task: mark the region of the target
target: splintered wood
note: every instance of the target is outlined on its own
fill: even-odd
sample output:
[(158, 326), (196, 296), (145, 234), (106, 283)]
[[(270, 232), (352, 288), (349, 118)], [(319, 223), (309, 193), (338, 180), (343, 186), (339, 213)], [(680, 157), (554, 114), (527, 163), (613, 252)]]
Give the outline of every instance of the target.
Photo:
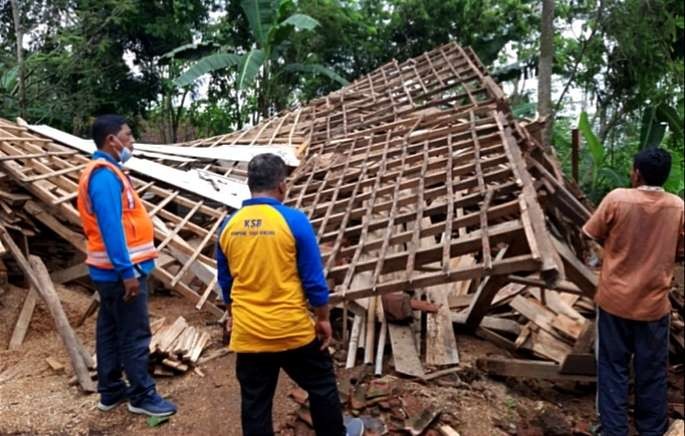
[(179, 317), (171, 324), (165, 324), (165, 317), (151, 323), (152, 338), (149, 345), (151, 360), (155, 366), (153, 373), (160, 376), (172, 375), (178, 372), (185, 372), (197, 364), (202, 353), (209, 343), (210, 337), (209, 333), (187, 324), (185, 318)]
[[(213, 279), (216, 273), (216, 264), (213, 258), (213, 250), (216, 237), (214, 233), (226, 215), (226, 210), (215, 203), (186, 194), (180, 191), (161, 186), (159, 182), (130, 178), (153, 220), (157, 247), (167, 261), (158, 263), (153, 275), (165, 285), (196, 303), (201, 299), (200, 293)], [(25, 128), (0, 119), (0, 152), (5, 156), (0, 162), (0, 168), (20, 186), (30, 193), (29, 201), (22, 202), (18, 208), (19, 213), (25, 213), (57, 233), (81, 251), (85, 250), (79, 216), (75, 206), (78, 183), (81, 171), (91, 158), (84, 154), (66, 153), (69, 149), (30, 132)], [(218, 316), (224, 313), (211, 301), (204, 301), (202, 308)], [(211, 288), (218, 294), (218, 288), (215, 281)]]
[[(519, 356), (541, 359), (524, 364), (499, 362), (482, 366), (495, 374), (531, 376), (537, 363), (540, 376), (567, 379), (575, 374), (587, 376), (587, 360), (593, 340), (594, 294), (598, 276), (582, 260), (590, 247), (579, 229), (590, 216), (590, 208), (577, 187), (564, 178), (558, 161), (514, 118), (504, 94), (471, 49), (450, 43), (401, 63), (394, 60), (339, 90), (242, 131), (186, 143), (193, 153), (172, 148), (190, 159), (156, 161), (178, 169), (198, 171), (202, 179), (217, 183), (227, 178), (244, 183), (247, 168), (243, 158), (233, 161), (197, 159), (213, 154), (205, 148), (225, 151), (233, 146), (252, 154), (255, 147), (297, 147), (300, 164), (289, 177), (286, 204), (307, 213), (321, 246), (326, 279), (332, 291), (330, 302), (341, 307), (348, 367), (368, 363), (380, 375), (391, 361), (396, 371), (425, 379), (460, 361), (457, 332), (471, 332)], [(21, 223), (8, 212), (22, 210), (72, 243), (79, 251), (84, 249), (75, 202), (78, 177), (90, 157), (22, 126), (0, 120), (0, 218), (9, 227)], [(156, 243), (162, 255), (155, 276), (166, 286), (189, 298), (197, 308), (223, 315), (209, 295), (217, 291), (216, 266), (212, 253), (218, 227), (231, 210), (213, 201), (137, 172), (132, 180), (154, 221)], [(198, 358), (196, 350), (206, 339), (180, 319), (156, 332), (150, 348), (167, 368), (181, 369)], [(674, 350), (682, 350), (682, 339), (675, 341)], [(11, 180), (18, 189), (3, 188)]]

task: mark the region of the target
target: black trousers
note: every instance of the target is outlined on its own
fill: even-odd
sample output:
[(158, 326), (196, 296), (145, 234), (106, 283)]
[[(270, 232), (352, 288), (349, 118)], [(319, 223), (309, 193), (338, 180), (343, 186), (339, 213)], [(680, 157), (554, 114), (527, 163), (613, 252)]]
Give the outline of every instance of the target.
[(236, 372), (241, 388), (241, 417), (244, 436), (273, 436), (272, 402), (281, 367), (303, 390), (308, 391), (311, 415), (317, 436), (344, 436), (346, 432), (343, 423), (341, 406), (331, 357), (327, 350), (320, 350), (320, 342), (316, 338), (312, 343), (294, 350), (272, 353), (237, 353)]
[(628, 414), (628, 396), (631, 355), (633, 359), (635, 378), (635, 424), (640, 436), (661, 436), (668, 428), (668, 405), (667, 401), (668, 371), (669, 314), (656, 321), (637, 321), (624, 319), (606, 312), (598, 307), (598, 335), (597, 339), (598, 381), (598, 406), (603, 436), (625, 436), (629, 435)]

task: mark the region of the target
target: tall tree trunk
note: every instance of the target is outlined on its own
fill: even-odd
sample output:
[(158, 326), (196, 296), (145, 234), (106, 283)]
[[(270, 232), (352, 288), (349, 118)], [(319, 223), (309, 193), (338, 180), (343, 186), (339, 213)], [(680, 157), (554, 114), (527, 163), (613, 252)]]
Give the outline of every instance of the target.
[(545, 146), (550, 146), (553, 129), (553, 114), (551, 96), (552, 69), (554, 54), (554, 14), (555, 4), (554, 0), (543, 0), (541, 26), (540, 49), (540, 53), (538, 75), (538, 112), (541, 117), (547, 117), (547, 122), (545, 127), (542, 132), (543, 142)]
[(20, 117), (25, 118), (26, 116), (26, 106), (25, 73), (25, 68), (23, 54), (23, 31), (20, 20), (20, 12), (16, 0), (10, 0), (11, 4), (15, 30), (16, 47), (18, 71), (19, 103)]

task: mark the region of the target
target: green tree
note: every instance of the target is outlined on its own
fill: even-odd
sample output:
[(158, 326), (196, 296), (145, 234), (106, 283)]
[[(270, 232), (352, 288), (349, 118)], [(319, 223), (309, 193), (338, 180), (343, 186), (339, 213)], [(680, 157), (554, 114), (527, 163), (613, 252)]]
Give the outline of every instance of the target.
[(284, 58), (292, 33), (297, 30), (313, 30), (319, 23), (310, 16), (295, 12), (295, 3), (291, 0), (245, 0), (240, 4), (248, 21), (254, 44), (244, 53), (222, 51), (203, 58), (186, 70), (175, 82), (177, 86), (187, 86), (205, 74), (230, 67), (237, 67), (237, 73), (235, 83), (237, 90), (244, 91), (254, 87), (258, 114), (266, 118), (282, 107), (282, 101), (276, 97), (277, 86), (281, 75), (292, 72), (323, 74), (342, 84), (347, 83), (345, 79), (319, 64), (305, 62), (289, 62)]

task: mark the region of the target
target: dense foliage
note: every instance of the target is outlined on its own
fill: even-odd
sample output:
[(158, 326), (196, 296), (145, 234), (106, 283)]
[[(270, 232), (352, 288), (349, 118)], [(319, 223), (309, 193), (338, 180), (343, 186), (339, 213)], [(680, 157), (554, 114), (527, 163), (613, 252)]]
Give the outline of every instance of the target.
[[(83, 136), (94, 115), (107, 112), (120, 112), (134, 121), (137, 132), (150, 140), (169, 142), (232, 131), (297, 103), (329, 92), (392, 59), (403, 60), (451, 40), (471, 46), (506, 88), (517, 115), (534, 116), (537, 101), (536, 80), (540, 47), (541, 1), (528, 0), (17, 0), (0, 0), (0, 117), (22, 116), (32, 123), (45, 123)], [(642, 147), (663, 146), (673, 152), (675, 165), (668, 190), (683, 193), (684, 63), (685, 40), (684, 3), (677, 0), (561, 0), (555, 2), (552, 106), (556, 114), (552, 142), (566, 169), (570, 167), (570, 129), (579, 126), (583, 136), (580, 185), (595, 200), (612, 188), (626, 184), (633, 154)], [(21, 57), (17, 50), (17, 37), (24, 39)]]

